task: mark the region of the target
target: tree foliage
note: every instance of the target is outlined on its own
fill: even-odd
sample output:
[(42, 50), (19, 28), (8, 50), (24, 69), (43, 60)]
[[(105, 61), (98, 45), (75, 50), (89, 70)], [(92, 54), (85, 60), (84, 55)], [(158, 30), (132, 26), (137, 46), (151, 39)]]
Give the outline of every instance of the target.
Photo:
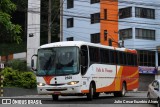
[[(51, 42), (55, 42), (59, 41), (59, 37), (58, 37), (60, 29), (60, 22), (59, 15), (60, 11), (59, 7), (60, 3), (60, 0), (51, 0), (52, 3), (51, 6), (52, 4), (51, 8), (52, 12), (51, 10), (51, 27), (50, 25), (51, 31)], [(40, 37), (42, 38), (40, 38), (41, 42), (41, 45), (44, 44), (48, 43), (48, 0), (41, 0), (41, 27), (39, 28), (41, 28), (40, 32), (41, 30), (40, 34), (41, 33)]]
[(21, 26), (17, 24), (13, 24), (11, 21), (11, 13), (15, 11), (16, 9), (16, 5), (9, 0), (1, 0), (0, 3), (0, 30), (1, 28), (0, 33), (0, 38), (1, 38), (11, 41), (17, 41), (15, 42), (19, 43), (21, 42), (21, 38), (20, 34), (22, 29), (21, 30)]

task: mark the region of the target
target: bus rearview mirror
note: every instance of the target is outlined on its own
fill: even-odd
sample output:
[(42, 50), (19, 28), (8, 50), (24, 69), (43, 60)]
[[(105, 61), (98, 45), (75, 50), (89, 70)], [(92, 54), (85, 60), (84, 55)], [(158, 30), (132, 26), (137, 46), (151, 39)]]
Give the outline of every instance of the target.
[(34, 56), (37, 57), (37, 55), (33, 55), (31, 58), (31, 67), (33, 71), (37, 71), (37, 69), (35, 68), (35, 64), (33, 56), (34, 58)]
[(31, 66), (33, 69), (34, 65), (34, 59), (32, 59), (31, 62)]

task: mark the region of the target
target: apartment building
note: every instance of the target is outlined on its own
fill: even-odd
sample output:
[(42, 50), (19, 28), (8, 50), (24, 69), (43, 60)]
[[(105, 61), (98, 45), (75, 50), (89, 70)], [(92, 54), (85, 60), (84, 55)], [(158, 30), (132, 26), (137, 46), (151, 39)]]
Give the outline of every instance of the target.
[[(124, 47), (138, 50), (139, 58), (139, 63), (140, 79), (141, 83), (145, 83), (145, 87), (153, 80), (158, 77), (159, 72), (158, 71), (160, 64), (160, 26), (160, 0), (104, 0), (65, 0), (63, 4), (63, 41), (75, 41), (79, 40), (106, 45), (110, 45), (118, 47), (124, 45)], [(143, 84), (140, 85), (143, 86)]]
[[(118, 2), (112, 2), (106, 1), (100, 2), (100, 0), (66, 0), (64, 1), (63, 10), (63, 40), (66, 41), (75, 40), (73, 41), (80, 40), (95, 43), (100, 43), (106, 45), (108, 45), (112, 43), (111, 40), (118, 41), (118, 34), (114, 32), (118, 32)], [(113, 43), (114, 46), (117, 46), (117, 43)]]
[(155, 79), (155, 75), (159, 74), (158, 69), (160, 65), (160, 54), (158, 51), (158, 47), (160, 44), (160, 18), (160, 1), (158, 0), (151, 0), (153, 1), (147, 0), (137, 0), (131, 1), (133, 0), (128, 0), (124, 1), (119, 1), (119, 6), (118, 4), (119, 12), (119, 21), (118, 25), (119, 31), (119, 41), (125, 40), (124, 41), (124, 46), (128, 48), (138, 49), (139, 59), (139, 70), (142, 78), (140, 78), (143, 82), (147, 84), (154, 79)]

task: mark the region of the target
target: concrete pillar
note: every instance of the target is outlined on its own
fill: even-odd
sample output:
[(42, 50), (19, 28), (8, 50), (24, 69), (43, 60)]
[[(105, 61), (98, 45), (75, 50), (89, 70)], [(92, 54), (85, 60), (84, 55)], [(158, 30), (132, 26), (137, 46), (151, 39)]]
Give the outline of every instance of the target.
[(41, 6), (40, 4), (41, 0), (28, 0), (28, 22), (27, 26), (28, 24), (27, 29), (27, 66), (30, 67), (31, 65), (31, 59), (32, 55), (37, 53), (37, 50), (40, 45), (40, 6)]

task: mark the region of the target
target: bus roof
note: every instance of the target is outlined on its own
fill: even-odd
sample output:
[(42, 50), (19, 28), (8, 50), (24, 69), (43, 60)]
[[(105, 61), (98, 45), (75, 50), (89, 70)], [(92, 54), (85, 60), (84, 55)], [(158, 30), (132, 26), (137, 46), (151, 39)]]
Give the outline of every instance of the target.
[(113, 49), (120, 51), (124, 51), (134, 53), (135, 53), (137, 52), (133, 49), (119, 48), (114, 47), (110, 46), (109, 46), (98, 44), (88, 42), (80, 41), (61, 41), (63, 42), (58, 42), (46, 44), (39, 47), (41, 48), (38, 49), (43, 48), (48, 48), (55, 47), (59, 47), (63, 46), (61, 47), (68, 46), (74, 46), (81, 47), (82, 45), (86, 45), (91, 46), (104, 48), (111, 49), (115, 50)]

